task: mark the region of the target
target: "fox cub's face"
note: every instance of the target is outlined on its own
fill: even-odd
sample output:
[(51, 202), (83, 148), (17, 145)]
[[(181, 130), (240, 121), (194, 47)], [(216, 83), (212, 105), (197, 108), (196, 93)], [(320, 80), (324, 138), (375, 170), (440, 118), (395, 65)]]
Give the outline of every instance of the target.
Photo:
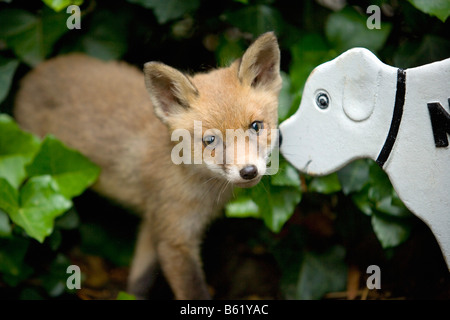
[(276, 38), (272, 33), (266, 33), (257, 39), (247, 50), (241, 58), (226, 68), (216, 69), (207, 73), (201, 73), (190, 77), (164, 64), (152, 62), (146, 63), (144, 69), (146, 86), (157, 115), (168, 127), (172, 135), (172, 141), (180, 142), (174, 147), (172, 154), (175, 163), (189, 163), (214, 177), (223, 178), (240, 187), (249, 187), (257, 184), (266, 171), (266, 166), (271, 150), (278, 142), (277, 118), (278, 96), (282, 82), (279, 72), (280, 54)]

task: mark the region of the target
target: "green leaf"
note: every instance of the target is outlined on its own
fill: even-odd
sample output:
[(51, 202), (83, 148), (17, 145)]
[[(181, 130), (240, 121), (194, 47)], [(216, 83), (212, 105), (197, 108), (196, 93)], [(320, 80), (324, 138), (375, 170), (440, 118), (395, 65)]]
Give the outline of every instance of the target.
[(374, 52), (375, 52), (381, 49), (390, 33), (391, 29), (391, 24), (381, 22), (381, 29), (371, 29), (367, 28), (367, 17), (359, 13), (352, 7), (347, 7), (342, 10), (331, 14), (328, 19), (325, 26), (325, 33), (328, 40), (339, 53), (354, 47), (364, 47)]
[(286, 222), (293, 214), (295, 208), (302, 198), (302, 194), (300, 188), (296, 187), (277, 186), (270, 184), (270, 177), (264, 177), (259, 184), (252, 188), (248, 189), (236, 189), (238, 195), (236, 199), (227, 204), (226, 209), (226, 213), (228, 217), (252, 217), (261, 218), (269, 229), (277, 234)]
[(276, 174), (271, 176), (271, 184), (275, 186), (288, 186), (300, 188), (301, 184), (299, 173), (296, 169), (285, 160), (284, 159), (279, 162), (279, 170)]
[(132, 3), (138, 4), (146, 8), (153, 9), (155, 15), (159, 24), (163, 24), (167, 22), (181, 17), (186, 13), (194, 11), (198, 8), (200, 4), (200, 0), (192, 0), (188, 1), (182, 0), (163, 0), (165, 1), (157, 0), (127, 0)]
[(4, 39), (8, 46), (12, 48), (17, 56), (24, 62), (31, 66), (35, 66), (44, 59), (52, 52), (54, 44), (62, 35), (68, 31), (66, 24), (67, 14), (64, 12), (57, 13), (48, 8), (44, 8), (40, 16), (36, 16), (24, 10), (6, 8), (0, 12), (0, 38)]
[(387, 175), (375, 162), (371, 162), (369, 170), (370, 179), (369, 180), (369, 184), (368, 195), (370, 200), (375, 204), (381, 201), (387, 197), (392, 197), (392, 190), (393, 188), (389, 179)]
[(406, 41), (400, 45), (393, 58), (394, 60), (394, 66), (402, 68), (410, 68), (420, 66), (437, 61), (443, 60), (449, 57), (450, 53), (450, 42), (448, 39), (431, 34), (427, 34), (420, 40), (422, 42)]
[(25, 287), (20, 294), (19, 299), (20, 300), (45, 300), (45, 299), (38, 288), (30, 287)]
[(76, 38), (75, 43), (69, 43), (61, 49), (61, 53), (78, 52), (83, 52), (89, 55), (106, 61), (119, 59), (126, 53), (128, 46), (127, 39), (127, 35), (129, 16), (125, 13), (118, 15), (109, 10), (103, 10), (92, 16), (87, 32)]
[(381, 212), (389, 215), (394, 217), (403, 218), (409, 218), (413, 215), (406, 207), (400, 199), (394, 189), (392, 187), (392, 191), (391, 195), (382, 199), (376, 203), (376, 209)]
[(134, 295), (127, 293), (123, 291), (120, 291), (117, 296), (116, 300), (136, 300), (136, 297)]
[[(315, 67), (335, 57), (337, 55), (332, 51), (331, 51), (322, 35), (314, 33), (308, 33), (301, 36), (299, 40), (290, 47), (290, 52), (292, 57), (292, 61), (289, 72), (291, 83), (291, 92), (300, 95), (307, 79)], [(295, 107), (297, 110), (298, 104)]]
[(259, 209), (259, 213), (265, 224), (270, 230), (276, 233), (280, 232), (283, 226), (293, 213), (295, 208), (300, 201), (302, 196), (300, 189), (296, 187), (286, 187), (274, 186), (270, 184), (268, 179), (263, 179), (259, 184), (251, 189), (251, 196), (254, 202), (257, 203)]
[[(267, 202), (270, 206), (260, 206), (261, 215), (266, 225), (272, 231), (276, 233), (280, 232), (285, 223), (287, 222), (294, 212), (295, 208), (301, 200), (302, 196), (300, 189), (288, 187), (277, 187), (273, 186), (270, 192), (274, 194), (267, 195)], [(261, 201), (264, 203), (265, 201)]]
[(340, 184), (341, 184), (343, 193), (347, 195), (353, 192), (359, 191), (368, 183), (369, 179), (369, 165), (365, 159), (361, 159), (352, 162), (337, 172)]
[(407, 0), (412, 4), (418, 9), (423, 12), (438, 18), (444, 23), (450, 14), (450, 1), (446, 0)]
[(352, 200), (357, 207), (365, 214), (369, 216), (371, 216), (374, 210), (373, 205), (370, 199), (369, 200), (368, 192), (369, 186), (367, 186), (359, 192), (352, 194)]
[(0, 191), (1, 189), (0, 198), (0, 209), (1, 209), (10, 215), (13, 214), (17, 213), (18, 209), (19, 209), (18, 194), (17, 190), (5, 179), (0, 177)]
[(72, 206), (72, 202), (61, 195), (58, 191), (58, 187), (55, 181), (49, 176), (33, 177), (27, 181), (25, 185), (21, 188), (19, 198), (19, 209), (9, 213), (13, 222), (22, 227), (28, 235), (42, 243), (45, 237), (52, 233), (55, 218), (63, 213)]
[(56, 297), (61, 295), (65, 290), (69, 291), (66, 285), (67, 277), (68, 279), (67, 269), (71, 262), (67, 257), (60, 253), (58, 253), (55, 259), (51, 263), (48, 269), (40, 278), (42, 279), (43, 285), (44, 288), (50, 297)]
[(32, 269), (24, 263), (24, 259), (27, 252), (28, 251), (29, 241), (21, 237), (13, 237), (10, 239), (0, 239), (0, 274), (3, 274), (3, 280), (12, 286), (16, 286), (19, 282), (25, 279), (32, 273)]
[(27, 11), (18, 9), (7, 8), (0, 11), (0, 38), (7, 39), (18, 35), (32, 28), (36, 23), (37, 18), (32, 14)]
[(291, 92), (291, 82), (289, 76), (289, 75), (282, 71), (280, 72), (281, 76), (283, 85), (279, 95), (279, 100), (278, 113), (279, 123), (286, 119), (291, 115), (290, 112), (293, 100), (293, 96)]
[(403, 219), (400, 220), (396, 219), (390, 219), (379, 214), (373, 214), (371, 221), (373, 229), (375, 233), (383, 248), (389, 248), (397, 246), (407, 240), (409, 236), (411, 231), (411, 227), (409, 223)]
[(344, 261), (345, 255), (345, 249), (340, 246), (335, 246), (323, 253), (305, 252), (301, 265), (298, 279), (296, 299), (306, 300), (321, 299), (325, 293), (330, 292), (341, 291), (345, 289), (347, 272), (347, 266)]
[(14, 74), (19, 64), (19, 61), (15, 59), (10, 59), (4, 58), (0, 56), (0, 104), (5, 99), (9, 92)]
[(27, 172), (29, 176), (51, 175), (57, 185), (58, 191), (68, 199), (79, 195), (97, 179), (99, 172), (99, 168), (79, 152), (67, 147), (53, 136), (47, 136), (42, 143), (41, 147), (35, 157), (33, 161), (27, 168)]
[(309, 191), (321, 193), (325, 194), (329, 194), (340, 191), (341, 190), (341, 186), (338, 177), (337, 173), (333, 173), (331, 174), (326, 176), (318, 177), (314, 177), (311, 181), (308, 187)]
[(134, 240), (129, 238), (125, 238), (110, 228), (109, 229), (102, 225), (95, 223), (85, 223), (80, 225), (81, 243), (81, 248), (83, 252), (100, 256), (107, 259), (117, 266), (128, 266), (133, 256), (134, 244)]
[(228, 13), (224, 15), (225, 20), (242, 31), (251, 33), (256, 37), (268, 31), (274, 31), (279, 34), (283, 31), (284, 22), (280, 12), (276, 9), (267, 5), (261, 4), (252, 6), (247, 6), (234, 12)]
[(246, 217), (253, 217), (258, 218), (260, 217), (259, 208), (257, 204), (249, 197), (245, 196), (241, 196), (234, 200), (229, 202), (226, 206), (226, 215), (229, 217), (241, 218)]
[(79, 6), (83, 4), (83, 0), (43, 0), (44, 3), (49, 7), (58, 12), (66, 8), (71, 5), (77, 5)]
[[(1, 209), (0, 210), (0, 238), (10, 237), (12, 232), (12, 227), (7, 213)], [(1, 181), (0, 184), (1, 186)]]
[(76, 228), (79, 227), (80, 223), (80, 219), (76, 210), (72, 207), (70, 210), (63, 215), (57, 218), (55, 222), (55, 226), (61, 229), (67, 230), (71, 230)]
[(218, 45), (215, 51), (216, 60), (220, 66), (227, 66), (236, 59), (240, 58), (245, 48), (245, 44), (243, 40), (244, 39), (231, 37), (226, 34), (224, 34), (219, 37)]
[(21, 130), (11, 117), (4, 114), (0, 114), (0, 176), (6, 179), (14, 188), (18, 188), (26, 176), (25, 167), (32, 159), (39, 147), (39, 139), (31, 134)]

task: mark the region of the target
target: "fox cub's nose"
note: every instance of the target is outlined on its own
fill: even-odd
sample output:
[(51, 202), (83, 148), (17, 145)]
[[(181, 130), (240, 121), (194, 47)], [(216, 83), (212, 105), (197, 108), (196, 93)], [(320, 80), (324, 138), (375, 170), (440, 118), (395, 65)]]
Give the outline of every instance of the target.
[(248, 165), (241, 169), (240, 171), (240, 175), (243, 179), (250, 180), (256, 177), (258, 173), (257, 167), (254, 165)]

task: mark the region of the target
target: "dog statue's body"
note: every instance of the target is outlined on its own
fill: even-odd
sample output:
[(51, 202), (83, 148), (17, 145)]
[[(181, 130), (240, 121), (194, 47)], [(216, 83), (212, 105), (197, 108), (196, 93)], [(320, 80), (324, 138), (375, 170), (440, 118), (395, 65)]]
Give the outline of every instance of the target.
[(450, 266), (450, 152), (447, 138), (450, 133), (450, 118), (449, 114), (450, 94), (450, 59), (414, 68), (403, 70), (386, 65), (368, 50), (361, 48), (354, 48), (344, 53), (335, 59), (319, 66), (312, 72), (306, 83), (298, 112), (279, 126), (284, 140), (280, 152), (299, 170), (312, 175), (325, 175), (336, 171), (355, 159), (362, 158), (372, 158), (386, 171), (394, 188), (405, 205), (429, 226), (439, 243), (448, 266)]

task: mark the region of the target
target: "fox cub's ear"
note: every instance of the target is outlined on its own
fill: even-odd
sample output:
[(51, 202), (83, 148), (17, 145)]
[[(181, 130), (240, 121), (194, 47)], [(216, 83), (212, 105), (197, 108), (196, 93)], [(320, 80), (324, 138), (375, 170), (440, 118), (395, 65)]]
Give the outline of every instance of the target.
[(156, 115), (165, 123), (170, 116), (184, 111), (189, 108), (190, 103), (198, 94), (198, 90), (188, 78), (188, 77), (179, 71), (162, 63), (156, 62), (147, 62), (144, 66), (145, 83), (155, 110)]
[(282, 82), (280, 75), (280, 52), (277, 40), (273, 32), (268, 32), (257, 38), (251, 46), (247, 49), (242, 58), (238, 71), (238, 77), (241, 82), (256, 88), (258, 87), (270, 90), (280, 90)]

